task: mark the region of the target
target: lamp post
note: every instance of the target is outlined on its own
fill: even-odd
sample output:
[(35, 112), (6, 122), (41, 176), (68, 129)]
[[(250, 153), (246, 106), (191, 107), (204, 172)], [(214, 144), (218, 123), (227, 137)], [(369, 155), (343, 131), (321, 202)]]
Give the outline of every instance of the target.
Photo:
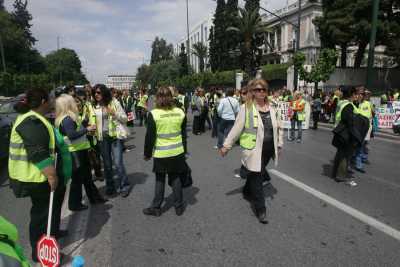
[(379, 7), (379, 0), (374, 0), (373, 3), (372, 18), (371, 33), (369, 45), (368, 65), (366, 81), (366, 87), (371, 90), (372, 82), (372, 78), (374, 62), (375, 52), (375, 44), (376, 38), (377, 26)]
[(189, 28), (189, 7), (188, 0), (186, 0), (186, 12), (187, 14), (186, 18), (187, 26), (187, 62), (188, 60), (187, 67), (188, 68), (187, 70), (188, 76), (190, 73), (189, 74), (190, 68), (190, 42), (189, 35), (190, 37)]
[[(295, 53), (299, 51), (300, 49), (300, 33), (301, 19), (302, 11), (301, 7), (302, 3), (302, 0), (299, 0), (298, 3), (298, 15), (297, 22), (296, 41), (296, 46)], [(298, 71), (295, 67), (294, 69), (294, 90), (297, 90), (298, 88)]]

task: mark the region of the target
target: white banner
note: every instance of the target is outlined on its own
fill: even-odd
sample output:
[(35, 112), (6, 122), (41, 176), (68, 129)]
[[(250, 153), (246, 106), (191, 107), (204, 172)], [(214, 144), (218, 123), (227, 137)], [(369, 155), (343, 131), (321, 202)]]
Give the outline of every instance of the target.
[(386, 105), (381, 106), (378, 110), (377, 114), (378, 118), (378, 122), (379, 128), (392, 128), (393, 124), (393, 122), (399, 118), (400, 114), (400, 101), (394, 101)]
[[(291, 111), (290, 106), (290, 102), (278, 102), (277, 109), (278, 114), (280, 114), (282, 123), (284, 129), (290, 129), (291, 127), (291, 123), (290, 118), (289, 116)], [(308, 129), (309, 127), (310, 121), (310, 117), (311, 109), (310, 104), (306, 101), (305, 110), (306, 119), (303, 123), (303, 129)]]

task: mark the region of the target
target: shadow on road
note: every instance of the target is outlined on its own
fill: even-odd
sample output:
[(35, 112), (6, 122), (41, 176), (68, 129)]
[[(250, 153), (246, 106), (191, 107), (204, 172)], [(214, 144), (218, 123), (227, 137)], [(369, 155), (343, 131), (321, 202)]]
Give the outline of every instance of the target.
[[(264, 197), (267, 198), (274, 199), (274, 194), (275, 196), (278, 192), (278, 190), (270, 183), (264, 186), (263, 185)], [(241, 194), (243, 190), (243, 186), (237, 188), (226, 193), (225, 194), (226, 196), (230, 196), (238, 194)]]
[(130, 185), (131, 183), (132, 188), (137, 185), (140, 184), (144, 184), (146, 182), (149, 175), (146, 173), (140, 172), (136, 172), (134, 173), (128, 174), (128, 178)]
[[(191, 187), (184, 189), (183, 190), (183, 198), (184, 202), (191, 206), (196, 204), (198, 201), (196, 198), (196, 196), (200, 190), (198, 187), (195, 187), (191, 186)], [(162, 211), (163, 213), (167, 211), (174, 206), (174, 202), (173, 195), (171, 194), (165, 199), (165, 203), (163, 207), (162, 206)]]

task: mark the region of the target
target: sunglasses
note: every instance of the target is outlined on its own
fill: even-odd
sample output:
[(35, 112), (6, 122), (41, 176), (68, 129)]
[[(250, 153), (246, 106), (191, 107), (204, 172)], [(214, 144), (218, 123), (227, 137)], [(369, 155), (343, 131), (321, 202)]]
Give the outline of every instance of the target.
[(257, 92), (266, 92), (267, 91), (266, 88), (255, 88), (254, 91)]
[(101, 91), (96, 91), (95, 94), (101, 94)]

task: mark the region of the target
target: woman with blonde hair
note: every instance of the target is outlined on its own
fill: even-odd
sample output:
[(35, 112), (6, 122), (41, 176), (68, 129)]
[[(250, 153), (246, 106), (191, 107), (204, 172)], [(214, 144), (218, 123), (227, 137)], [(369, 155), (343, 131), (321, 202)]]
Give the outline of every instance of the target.
[(242, 105), (233, 127), (225, 140), (224, 144), (220, 151), (221, 156), (225, 156), (233, 146), (236, 140), (240, 138), (240, 144), (243, 149), (241, 162), (247, 171), (247, 179), (243, 191), (244, 198), (251, 201), (259, 221), (264, 224), (268, 223), (266, 216), (265, 200), (263, 190), (263, 181), (267, 171), (266, 167), (272, 157), (277, 165), (278, 161), (278, 157), (281, 151), (283, 144), (283, 132), (281, 128), (281, 121), (277, 111), (273, 106), (268, 103), (267, 94), (268, 86), (267, 82), (261, 79), (256, 79), (249, 82), (246, 103)]
[(100, 194), (92, 179), (88, 152), (90, 148), (90, 144), (87, 138), (86, 134), (93, 134), (96, 129), (96, 126), (87, 126), (87, 121), (81, 121), (77, 105), (73, 97), (67, 94), (63, 94), (56, 99), (56, 116), (55, 125), (65, 137), (64, 139), (72, 156), (73, 162), (72, 178), (68, 205), (71, 211), (79, 211), (87, 209), (89, 207), (82, 203), (82, 184), (85, 188), (85, 190), (91, 204), (98, 204), (106, 202), (106, 201)]

